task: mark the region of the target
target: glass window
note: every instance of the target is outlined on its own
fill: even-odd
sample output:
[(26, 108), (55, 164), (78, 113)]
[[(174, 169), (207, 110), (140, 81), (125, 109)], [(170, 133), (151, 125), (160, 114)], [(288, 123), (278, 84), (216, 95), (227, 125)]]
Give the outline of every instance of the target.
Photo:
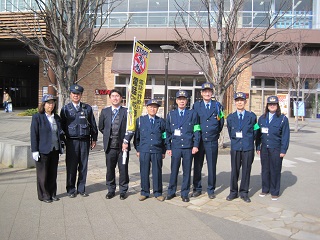
[(152, 76), (148, 76), (147, 78), (146, 85), (152, 85)]
[(169, 13), (169, 26), (173, 26), (172, 27), (176, 25), (177, 27), (182, 26), (184, 26), (184, 22), (183, 22), (181, 17), (183, 17), (185, 20), (186, 24), (188, 24), (188, 17), (187, 13), (180, 12), (181, 15), (180, 15), (176, 13)]
[(202, 0), (190, 0), (190, 11), (206, 11), (207, 7), (204, 4)]
[(147, 13), (137, 13), (133, 14), (130, 20), (129, 25), (131, 27), (146, 27), (147, 25)]
[(294, 0), (293, 10), (294, 12), (299, 11), (301, 14), (301, 10), (304, 13), (311, 14), (312, 10), (312, 6), (313, 2), (312, 0)]
[(151, 27), (164, 27), (168, 26), (168, 13), (149, 13), (149, 19), (148, 26)]
[[(124, 1), (120, 1), (122, 2), (117, 6), (116, 7), (113, 11), (114, 12), (128, 12), (128, 0), (122, 0)], [(117, 3), (119, 3), (118, 1)]]
[(160, 0), (162, 1), (158, 0), (159, 1), (150, 0), (149, 3), (149, 10), (152, 11), (168, 11), (168, 0)]
[(147, 10), (148, 4), (148, 0), (133, 0), (129, 1), (129, 11), (132, 12), (146, 12)]
[(261, 87), (261, 79), (252, 79), (251, 82), (251, 87)]
[(116, 76), (115, 79), (115, 84), (122, 84), (126, 85), (127, 83), (127, 79), (126, 81), (127, 77), (128, 76)]
[(120, 27), (124, 26), (124, 25), (127, 21), (128, 17), (127, 19), (127, 13), (111, 13), (110, 18), (110, 27)]
[(265, 79), (265, 84), (263, 85), (267, 88), (274, 88), (275, 86), (275, 80), (273, 79)]
[(186, 0), (170, 0), (169, 3), (169, 11), (180, 11), (178, 10), (185, 9), (183, 10), (188, 11), (189, 7), (189, 3), (188, 2), (190, 1)]
[(271, 8), (271, 0), (253, 0), (253, 11), (264, 11), (268, 12)]
[(165, 85), (165, 77), (163, 76), (156, 76), (155, 83), (155, 85), (163, 85), (161, 86)]
[(255, 12), (253, 16), (253, 27), (267, 27), (269, 24), (269, 13), (259, 13)]
[(275, 1), (275, 11), (278, 12), (288, 12), (288, 13), (292, 11), (292, 2), (291, 0), (289, 1), (288, 1), (279, 0)]
[(252, 0), (244, 0), (243, 7), (243, 11), (252, 11)]

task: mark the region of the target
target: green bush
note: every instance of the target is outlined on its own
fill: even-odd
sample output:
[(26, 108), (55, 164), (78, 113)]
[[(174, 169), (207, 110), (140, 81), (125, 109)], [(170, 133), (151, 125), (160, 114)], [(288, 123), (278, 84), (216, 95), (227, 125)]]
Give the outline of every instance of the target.
[(23, 112), (22, 112), (17, 115), (22, 116), (31, 116), (37, 113), (38, 112), (38, 108), (34, 108), (32, 109), (28, 109)]

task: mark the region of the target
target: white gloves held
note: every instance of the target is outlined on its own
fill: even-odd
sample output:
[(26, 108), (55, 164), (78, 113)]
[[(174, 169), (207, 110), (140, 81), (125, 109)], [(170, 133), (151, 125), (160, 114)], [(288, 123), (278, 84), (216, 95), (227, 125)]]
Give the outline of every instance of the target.
[(32, 156), (35, 161), (38, 161), (40, 156), (39, 153), (40, 152), (32, 152)]

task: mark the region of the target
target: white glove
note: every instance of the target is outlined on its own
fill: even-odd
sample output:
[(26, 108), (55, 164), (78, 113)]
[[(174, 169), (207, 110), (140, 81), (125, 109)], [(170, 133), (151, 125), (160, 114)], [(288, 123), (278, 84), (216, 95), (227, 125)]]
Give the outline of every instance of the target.
[(38, 161), (40, 156), (39, 157), (39, 152), (32, 152), (33, 159), (36, 161)]

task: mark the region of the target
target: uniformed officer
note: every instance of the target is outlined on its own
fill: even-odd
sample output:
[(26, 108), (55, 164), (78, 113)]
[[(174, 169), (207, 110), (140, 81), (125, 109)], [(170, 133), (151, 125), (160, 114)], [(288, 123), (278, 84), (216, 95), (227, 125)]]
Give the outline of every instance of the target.
[(153, 193), (157, 200), (164, 201), (164, 197), (162, 195), (163, 188), (162, 181), (162, 170), (163, 160), (165, 156), (165, 120), (157, 116), (156, 115), (160, 106), (160, 105), (156, 99), (152, 99), (147, 102), (147, 115), (139, 117), (136, 121), (136, 129), (135, 134), (134, 143), (140, 163), (141, 189), (141, 195), (139, 198), (140, 202), (146, 199), (150, 196), (150, 182), (149, 178), (150, 172), (150, 164), (152, 167)]
[[(229, 135), (231, 142), (231, 169), (230, 192), (229, 196), (227, 196), (226, 200), (230, 201), (236, 198), (240, 195), (240, 198), (247, 203), (252, 202), (248, 196), (250, 180), (251, 168), (254, 158), (254, 142), (256, 134), (257, 126), (257, 119), (256, 115), (252, 112), (245, 110), (245, 106), (247, 102), (246, 98), (246, 94), (242, 92), (234, 93), (235, 107), (236, 105), (236, 111), (228, 116), (227, 121), (227, 126)], [(240, 171), (242, 165), (242, 177), (240, 187), (238, 190), (238, 182)]]
[(201, 95), (203, 100), (197, 102), (193, 105), (193, 109), (196, 111), (199, 116), (200, 123), (201, 127), (201, 135), (202, 135), (199, 148), (199, 152), (194, 156), (194, 163), (193, 186), (193, 190), (192, 197), (197, 197), (201, 194), (202, 188), (201, 179), (201, 175), (204, 159), (204, 155), (206, 155), (207, 164), (208, 170), (208, 182), (207, 191), (209, 199), (214, 199), (216, 195), (214, 195), (216, 184), (216, 168), (218, 152), (218, 140), (224, 124), (223, 108), (219, 102), (215, 100), (212, 100), (213, 92), (213, 85), (210, 83), (203, 83), (202, 86)]
[(284, 114), (281, 114), (281, 110), (279, 104), (278, 96), (271, 96), (267, 98), (267, 102), (264, 114), (259, 118), (258, 123), (260, 128), (258, 132), (256, 148), (257, 146), (257, 153), (260, 155), (261, 161), (262, 192), (258, 196), (263, 197), (270, 193), (272, 200), (277, 200), (280, 194), (280, 185), (282, 164), (283, 158), (286, 154), (288, 147), (289, 147), (290, 131), (288, 119)]
[(191, 176), (192, 154), (198, 153), (198, 149), (200, 140), (200, 127), (196, 111), (186, 109), (188, 98), (187, 91), (181, 90), (176, 93), (176, 102), (179, 108), (168, 113), (166, 121), (166, 140), (167, 154), (171, 156), (171, 172), (168, 190), (167, 200), (170, 200), (176, 196), (178, 174), (182, 158), (183, 179), (181, 189), (181, 197), (183, 202), (189, 202), (190, 180)]
[[(84, 90), (80, 85), (75, 84), (70, 87), (70, 98), (72, 102), (65, 105), (61, 110), (60, 114), (62, 122), (62, 128), (66, 135), (66, 155), (67, 179), (66, 187), (69, 198), (75, 198), (78, 192), (83, 197), (89, 196), (88, 195), (85, 190), (88, 163), (89, 149), (93, 149), (96, 145), (98, 133), (96, 122), (91, 106), (80, 101)], [(75, 185), (77, 174), (78, 169), (78, 173), (77, 190)]]

